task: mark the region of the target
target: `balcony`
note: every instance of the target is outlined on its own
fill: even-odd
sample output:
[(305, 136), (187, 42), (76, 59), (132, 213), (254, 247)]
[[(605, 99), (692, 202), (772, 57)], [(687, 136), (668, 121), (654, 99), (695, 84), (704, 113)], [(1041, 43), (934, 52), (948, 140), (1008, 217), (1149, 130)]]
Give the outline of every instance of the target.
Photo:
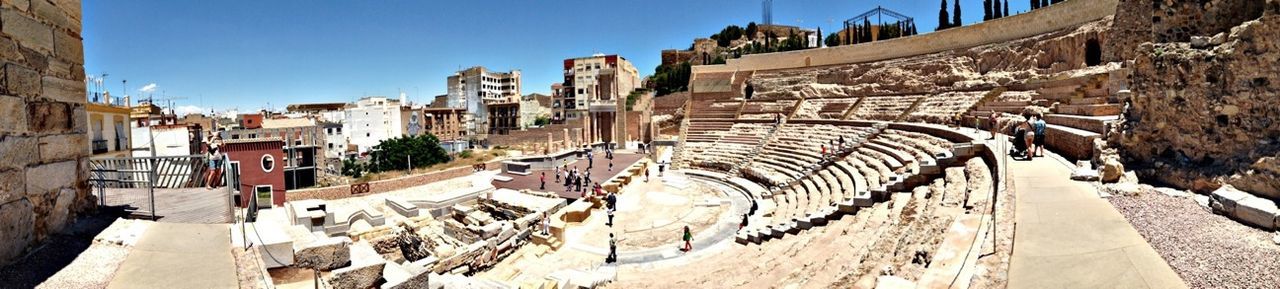
[(103, 139), (97, 139), (92, 141), (92, 154), (100, 154), (108, 152), (107, 140)]

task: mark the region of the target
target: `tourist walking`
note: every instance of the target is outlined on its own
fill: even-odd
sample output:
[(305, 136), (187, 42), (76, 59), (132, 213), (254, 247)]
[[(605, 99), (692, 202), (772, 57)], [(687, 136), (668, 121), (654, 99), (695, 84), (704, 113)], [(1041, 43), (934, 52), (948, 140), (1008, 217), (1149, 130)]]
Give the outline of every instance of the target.
[(998, 119), (1001, 115), (1001, 112), (997, 112), (992, 110), (988, 117), (989, 132), (991, 135), (990, 140), (994, 140), (996, 136), (998, 129), (998, 124), (997, 126)]
[(739, 229), (740, 230), (748, 226), (748, 222), (749, 214), (744, 214), (742, 218), (742, 220), (740, 224)]
[(545, 235), (550, 235), (549, 230), (549, 224), (550, 222), (547, 214), (544, 210), (543, 215), (541, 222), (542, 228), (542, 234)]
[(616, 196), (613, 192), (609, 192), (609, 193), (605, 198), (607, 209), (607, 213), (608, 221), (607, 225), (611, 228), (613, 224), (614, 214), (616, 210), (616, 200), (617, 202)]
[(540, 190), (545, 190), (545, 180), (546, 176), (545, 171), (543, 172), (541, 172), (540, 179)]
[(609, 161), (608, 167), (608, 171), (612, 171), (613, 166), (613, 162), (611, 158)]
[(664, 173), (665, 165), (665, 163), (660, 161), (658, 167), (659, 173), (659, 177), (663, 177)]
[(1038, 113), (1033, 116), (1034, 120), (1032, 124), (1033, 129), (1035, 132), (1035, 137), (1032, 143), (1035, 145), (1034, 154), (1038, 157), (1043, 157), (1043, 154), (1046, 136), (1046, 124), (1043, 118), (1042, 114)]
[(682, 239), (684, 242), (684, 244), (682, 248), (682, 251), (689, 252), (692, 248), (691, 243), (692, 239), (692, 235), (688, 226), (687, 225), (683, 227), (683, 232)]
[(555, 182), (558, 183), (560, 183), (560, 167), (558, 166), (554, 166), (554, 172), (553, 174), (555, 178)]
[(617, 257), (616, 252), (616, 242), (613, 233), (609, 233), (609, 254), (606, 259), (606, 263), (612, 263), (616, 262)]
[(650, 173), (648, 168), (647, 167), (644, 171), (645, 179), (646, 182), (649, 182), (650, 180)]
[(758, 205), (756, 200), (755, 199), (751, 199), (751, 206), (750, 206), (748, 214), (750, 215), (754, 215), (758, 208)]

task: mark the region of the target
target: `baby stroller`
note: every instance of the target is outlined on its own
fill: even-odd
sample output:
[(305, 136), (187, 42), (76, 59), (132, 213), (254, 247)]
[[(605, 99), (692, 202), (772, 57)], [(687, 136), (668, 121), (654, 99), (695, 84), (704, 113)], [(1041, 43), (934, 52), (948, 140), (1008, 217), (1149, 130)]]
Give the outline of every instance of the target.
[(1028, 148), (1026, 145), (1025, 139), (1027, 131), (1021, 128), (1017, 128), (1019, 129), (1015, 129), (1014, 135), (1010, 137), (1009, 141), (1013, 144), (1013, 149), (1009, 151), (1009, 156), (1017, 158), (1026, 158), (1028, 150)]

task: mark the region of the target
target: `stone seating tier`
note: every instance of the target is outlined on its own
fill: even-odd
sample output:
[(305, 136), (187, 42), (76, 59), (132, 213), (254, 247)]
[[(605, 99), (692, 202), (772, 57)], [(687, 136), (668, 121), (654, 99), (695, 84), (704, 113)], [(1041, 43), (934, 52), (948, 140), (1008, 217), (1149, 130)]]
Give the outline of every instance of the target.
[(1118, 116), (1089, 116), (1058, 114), (1050, 114), (1045, 116), (1046, 123), (1050, 124), (1063, 126), (1092, 132), (1101, 134), (1106, 132), (1107, 128), (1112, 123), (1118, 121)]

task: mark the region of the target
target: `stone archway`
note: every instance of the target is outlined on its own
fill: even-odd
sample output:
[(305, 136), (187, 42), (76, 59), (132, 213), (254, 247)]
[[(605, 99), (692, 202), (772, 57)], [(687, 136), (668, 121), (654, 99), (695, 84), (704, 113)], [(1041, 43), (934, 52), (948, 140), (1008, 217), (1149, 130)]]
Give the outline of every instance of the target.
[(1087, 39), (1085, 47), (1085, 62), (1086, 66), (1095, 66), (1101, 64), (1102, 53), (1101, 50), (1101, 45), (1097, 39)]

